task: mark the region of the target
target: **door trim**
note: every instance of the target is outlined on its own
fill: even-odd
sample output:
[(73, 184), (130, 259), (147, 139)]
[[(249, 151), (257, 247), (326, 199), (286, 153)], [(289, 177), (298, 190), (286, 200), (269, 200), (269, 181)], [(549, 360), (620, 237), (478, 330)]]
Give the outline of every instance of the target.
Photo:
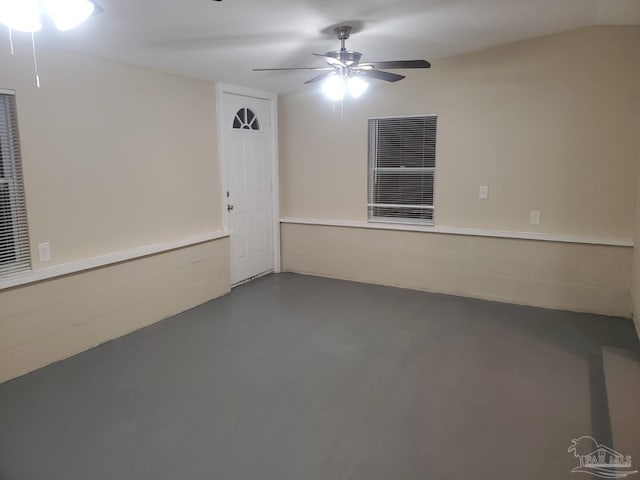
[(255, 98), (269, 101), (272, 154), (272, 205), (273, 217), (272, 221), (274, 273), (281, 273), (280, 224), (279, 179), (278, 121), (278, 99), (277, 94), (224, 83), (216, 82), (216, 91), (217, 130), (218, 144), (218, 160), (220, 176), (221, 194), (221, 206), (224, 231), (229, 231), (229, 213), (226, 208), (227, 202), (226, 194), (227, 188), (226, 166), (223, 157), (225, 136), (222, 131), (225, 119), (223, 117), (223, 98), (225, 93), (235, 95)]

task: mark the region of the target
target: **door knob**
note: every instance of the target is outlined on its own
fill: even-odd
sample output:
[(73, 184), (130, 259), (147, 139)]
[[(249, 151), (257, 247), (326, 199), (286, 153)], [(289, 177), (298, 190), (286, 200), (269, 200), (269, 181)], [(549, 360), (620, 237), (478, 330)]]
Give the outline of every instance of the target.
[(227, 205), (227, 210), (230, 211), (234, 209), (234, 205), (228, 204)]

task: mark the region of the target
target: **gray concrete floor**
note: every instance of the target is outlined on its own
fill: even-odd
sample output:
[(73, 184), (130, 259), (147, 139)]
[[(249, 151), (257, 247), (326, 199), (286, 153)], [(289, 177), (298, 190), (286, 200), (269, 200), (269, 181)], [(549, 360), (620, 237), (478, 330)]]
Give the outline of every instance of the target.
[(350, 479), (576, 479), (570, 472), (577, 460), (566, 452), (571, 439), (594, 432), (593, 390), (601, 387), (590, 381), (589, 359), (604, 347), (621, 348), (637, 358), (640, 350), (631, 320), (525, 307), (291, 274), (271, 275), (238, 288), (229, 295), (132, 334), (0, 386), (0, 480), (200, 479), (321, 480)]

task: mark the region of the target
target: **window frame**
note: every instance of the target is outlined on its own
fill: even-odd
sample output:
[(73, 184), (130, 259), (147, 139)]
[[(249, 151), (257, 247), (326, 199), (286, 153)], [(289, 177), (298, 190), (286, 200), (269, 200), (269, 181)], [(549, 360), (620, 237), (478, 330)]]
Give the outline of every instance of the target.
[[(17, 114), (16, 94), (13, 90), (0, 89), (0, 133), (4, 128), (9, 136), (5, 143), (0, 137), (0, 161), (2, 165), (0, 180), (0, 185), (6, 185), (8, 189), (8, 205), (11, 217), (7, 231), (11, 233), (6, 237), (12, 239), (13, 245), (13, 261), (3, 258), (4, 252), (0, 249), (0, 279), (27, 272), (32, 269), (24, 187), (22, 168), (22, 161)], [(6, 99), (13, 104), (5, 106)]]
[[(384, 223), (435, 226), (436, 199), (435, 190), (436, 186), (438, 119), (438, 113), (423, 114), (368, 117), (368, 133), (367, 178), (368, 182), (367, 189), (367, 222), (372, 223)], [(410, 119), (412, 118), (435, 118), (435, 134), (433, 151), (434, 161), (434, 167), (373, 167), (372, 163), (373, 157), (372, 149), (378, 150), (378, 143), (379, 137), (376, 131), (375, 140), (372, 134), (371, 127), (372, 121), (403, 119)], [(401, 175), (421, 172), (432, 175), (432, 200), (431, 205), (421, 204), (414, 205), (397, 203), (393, 204), (381, 203), (372, 203), (374, 192), (374, 180), (378, 172), (395, 173)], [(380, 208), (389, 207), (431, 210), (431, 220), (407, 217), (379, 216), (372, 215), (372, 208)]]

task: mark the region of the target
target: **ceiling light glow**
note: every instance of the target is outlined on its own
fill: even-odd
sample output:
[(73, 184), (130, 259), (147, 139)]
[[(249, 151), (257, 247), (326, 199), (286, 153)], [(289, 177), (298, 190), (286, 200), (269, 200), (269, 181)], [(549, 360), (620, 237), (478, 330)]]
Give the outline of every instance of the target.
[(356, 99), (363, 95), (369, 86), (368, 82), (358, 76), (352, 75), (347, 77), (339, 74), (335, 74), (328, 77), (322, 84), (322, 89), (325, 95), (330, 99), (334, 101), (339, 101), (343, 100), (346, 93), (348, 92), (352, 98)]
[(37, 32), (42, 28), (38, 0), (0, 0), (0, 23), (1, 23), (14, 30), (25, 32)]
[(345, 92), (345, 86), (343, 78), (336, 75), (333, 75), (323, 82), (322, 88), (326, 96), (335, 101), (339, 101), (343, 100)]
[(47, 12), (53, 20), (58, 30), (63, 31), (69, 30), (76, 27), (88, 19), (94, 11), (95, 5), (91, 2), (87, 0), (43, 0), (44, 5)]
[(368, 89), (369, 83), (359, 77), (355, 76), (351, 76), (348, 80), (348, 84), (349, 92), (353, 98), (357, 99)]
[(94, 3), (88, 0), (0, 0), (0, 22), (13, 30), (33, 33), (42, 29), (41, 15), (47, 14), (53, 21), (58, 30), (65, 31), (73, 28), (79, 25), (89, 18), (95, 9)]

